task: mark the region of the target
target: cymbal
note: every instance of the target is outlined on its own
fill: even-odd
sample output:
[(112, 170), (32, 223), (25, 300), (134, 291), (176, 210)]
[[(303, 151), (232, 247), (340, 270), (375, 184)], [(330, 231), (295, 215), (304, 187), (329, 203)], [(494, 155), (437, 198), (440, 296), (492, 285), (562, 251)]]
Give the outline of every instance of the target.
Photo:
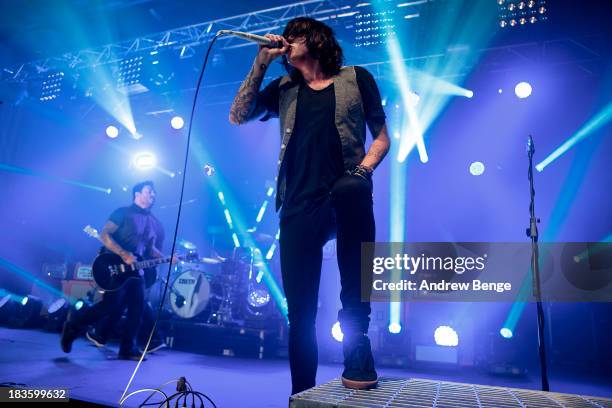
[(264, 233), (260, 233), (255, 231), (253, 232), (245, 232), (238, 235), (243, 238), (252, 239), (255, 243), (260, 244), (271, 244), (273, 243), (275, 239), (273, 236)]
[(200, 258), (200, 262), (213, 265), (220, 264), (225, 261), (225, 259), (220, 257), (215, 258), (211, 258), (203, 257), (204, 258)]
[(182, 239), (177, 242), (184, 248), (188, 250), (196, 250), (197, 248), (195, 244), (189, 241)]

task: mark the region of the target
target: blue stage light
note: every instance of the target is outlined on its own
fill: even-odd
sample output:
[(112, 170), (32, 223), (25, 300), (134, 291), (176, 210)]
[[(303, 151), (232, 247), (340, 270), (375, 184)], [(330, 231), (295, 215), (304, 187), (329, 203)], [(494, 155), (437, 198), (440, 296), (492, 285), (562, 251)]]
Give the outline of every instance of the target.
[(265, 200), (260, 208), (260, 209), (256, 218), (256, 222), (259, 223), (262, 221), (264, 213), (265, 213), (268, 203), (267, 199), (266, 202)]
[(457, 346), (459, 341), (457, 332), (452, 328), (448, 326), (439, 326), (434, 333), (434, 338), (437, 345), (442, 346)]
[(268, 260), (272, 259), (273, 256), (276, 248), (276, 243), (273, 243), (269, 249), (266, 255), (266, 259)]
[(111, 125), (106, 128), (106, 133), (107, 137), (111, 138), (115, 138), (118, 137), (119, 133), (119, 129), (116, 127)]
[(53, 302), (49, 305), (47, 311), (49, 315), (53, 314), (57, 312), (63, 308), (67, 306), (68, 302), (65, 298), (59, 298)]
[(411, 91), (411, 92), (408, 93), (407, 98), (408, 98), (407, 101), (410, 107), (415, 107), (419, 104), (420, 100), (421, 99), (419, 94), (416, 92)]
[(232, 233), (232, 239), (236, 248), (240, 247), (240, 243), (237, 235), (234, 231), (234, 233)]
[(184, 125), (184, 121), (182, 117), (178, 116), (174, 116), (171, 120), (171, 127), (177, 130), (182, 129)]
[(507, 339), (511, 338), (513, 337), (513, 333), (511, 329), (505, 327), (500, 330), (500, 332), (501, 336)]
[(532, 92), (532, 86), (527, 82), (519, 82), (515, 87), (515, 93), (518, 98), (522, 99), (526, 98), (530, 96)]
[(230, 213), (228, 209), (226, 208), (224, 210), (224, 214), (228, 225), (232, 230), (233, 228), (233, 221)]
[[(12, 295), (10, 294), (6, 294), (5, 296), (0, 299), (0, 308), (4, 307), (7, 304), (12, 300)], [(0, 293), (3, 293), (4, 291), (0, 289)]]
[(485, 170), (485, 166), (482, 162), (476, 161), (477, 162), (472, 162), (469, 169), (471, 174), (475, 176), (478, 176), (483, 174)]
[(133, 164), (136, 169), (141, 170), (145, 170), (150, 169), (156, 166), (157, 161), (155, 155), (149, 152), (140, 152), (135, 155), (133, 160)]
[(270, 295), (268, 291), (262, 288), (258, 288), (260, 289), (255, 289), (249, 292), (247, 301), (250, 306), (256, 309), (266, 306), (270, 301)]
[(344, 336), (340, 326), (340, 324), (341, 323), (337, 322), (332, 326), (331, 333), (332, 335), (335, 340), (339, 342), (342, 342)]
[(75, 302), (74, 306), (75, 310), (79, 310), (84, 306), (84, 302), (81, 300), (79, 300)]
[(28, 303), (28, 297), (26, 296), (27, 297), (23, 297), (21, 301), (21, 305), (24, 306)]
[(400, 333), (402, 328), (400, 324), (395, 322), (390, 324), (389, 323), (388, 329), (390, 333), (394, 334), (398, 334)]

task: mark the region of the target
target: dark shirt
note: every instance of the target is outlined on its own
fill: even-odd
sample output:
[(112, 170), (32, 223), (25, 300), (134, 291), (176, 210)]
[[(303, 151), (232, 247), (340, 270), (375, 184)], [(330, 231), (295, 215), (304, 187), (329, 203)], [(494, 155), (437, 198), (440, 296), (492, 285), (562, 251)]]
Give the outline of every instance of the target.
[[(302, 81), (299, 88), (297, 101), (295, 125), (285, 156), (284, 162), (287, 184), (283, 205), (280, 216), (284, 218), (309, 208), (328, 195), (334, 183), (344, 173), (341, 141), (335, 123), (335, 92), (333, 83), (321, 90), (313, 90)], [(366, 69), (356, 66), (355, 71), (366, 120), (375, 138), (385, 122), (385, 116), (378, 89), (373, 77)], [(279, 85), (281, 78), (273, 80), (259, 95), (258, 101), (266, 107), (269, 116), (278, 116), (279, 106)]]
[(130, 206), (118, 208), (110, 215), (109, 220), (116, 224), (118, 228), (111, 236), (115, 242), (128, 252), (149, 258), (154, 256), (153, 246), (161, 253), (164, 237), (164, 231), (162, 225), (150, 211), (134, 204)]

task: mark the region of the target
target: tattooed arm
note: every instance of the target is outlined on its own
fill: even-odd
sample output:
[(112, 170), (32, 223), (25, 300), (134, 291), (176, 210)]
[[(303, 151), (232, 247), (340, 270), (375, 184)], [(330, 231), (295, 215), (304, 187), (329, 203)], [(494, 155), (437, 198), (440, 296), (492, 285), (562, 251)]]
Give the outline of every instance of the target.
[(259, 115), (261, 108), (257, 106), (257, 94), (260, 88), (265, 72), (267, 68), (267, 64), (263, 62), (259, 63), (257, 57), (252, 68), (240, 87), (230, 109), (229, 118), (230, 123), (237, 125), (245, 123), (250, 119)]
[(271, 49), (260, 46), (258, 54), (249, 73), (239, 89), (230, 109), (229, 118), (230, 123), (236, 125), (243, 124), (252, 119), (258, 116), (262, 113), (263, 107), (257, 105), (257, 96), (266, 71), (271, 61), (275, 58), (287, 52), (289, 45), (285, 39), (281, 36), (268, 34), (265, 36), (275, 41), (283, 41), (283, 48)]
[(386, 123), (381, 128), (377, 136), (372, 143), (366, 155), (360, 164), (360, 165), (369, 169), (374, 170), (379, 164), (383, 159), (387, 153), (390, 147), (390, 139), (387, 132)]

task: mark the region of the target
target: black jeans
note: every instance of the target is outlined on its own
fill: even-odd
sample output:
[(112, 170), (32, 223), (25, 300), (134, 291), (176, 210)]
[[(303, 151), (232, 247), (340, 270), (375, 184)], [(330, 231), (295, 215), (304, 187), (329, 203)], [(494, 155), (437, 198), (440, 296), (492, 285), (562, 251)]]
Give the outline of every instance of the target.
[[(144, 347), (155, 322), (156, 316), (156, 312), (145, 298), (145, 300), (140, 327), (136, 339), (138, 344)], [(106, 341), (110, 338), (112, 333), (123, 314), (124, 310), (123, 308), (116, 308), (112, 313), (104, 318), (95, 325), (95, 330), (96, 334)], [(163, 339), (159, 332), (159, 328), (157, 328), (154, 334), (153, 341), (158, 343), (163, 341)]]
[[(283, 284), (288, 306), (289, 330), (289, 354), (293, 394), (315, 386), (318, 356), (315, 327), (317, 304), (322, 262), (322, 248), (327, 241), (335, 236), (337, 240), (337, 256), (341, 279), (341, 291), (340, 296), (342, 307), (338, 314), (341, 327), (345, 335), (359, 332), (366, 333), (369, 325), (370, 303), (361, 301), (360, 255), (362, 242), (373, 242), (375, 238), (375, 226), (372, 205), (372, 187), (370, 182), (357, 176), (344, 176), (336, 181), (329, 196), (317, 203), (313, 203), (303, 212), (281, 219), (280, 226), (280, 249)], [(371, 285), (364, 289), (366, 294), (371, 290)]]
[(102, 300), (86, 311), (81, 315), (77, 317), (76, 324), (82, 328), (87, 325), (96, 324), (106, 317), (109, 324), (100, 334), (103, 338), (108, 338), (108, 332), (104, 332), (104, 330), (110, 330), (117, 321), (124, 309), (127, 308), (127, 324), (121, 340), (119, 354), (126, 354), (135, 352), (135, 338), (140, 327), (143, 314), (144, 304), (144, 283), (143, 279), (128, 279), (119, 291), (105, 292)]

